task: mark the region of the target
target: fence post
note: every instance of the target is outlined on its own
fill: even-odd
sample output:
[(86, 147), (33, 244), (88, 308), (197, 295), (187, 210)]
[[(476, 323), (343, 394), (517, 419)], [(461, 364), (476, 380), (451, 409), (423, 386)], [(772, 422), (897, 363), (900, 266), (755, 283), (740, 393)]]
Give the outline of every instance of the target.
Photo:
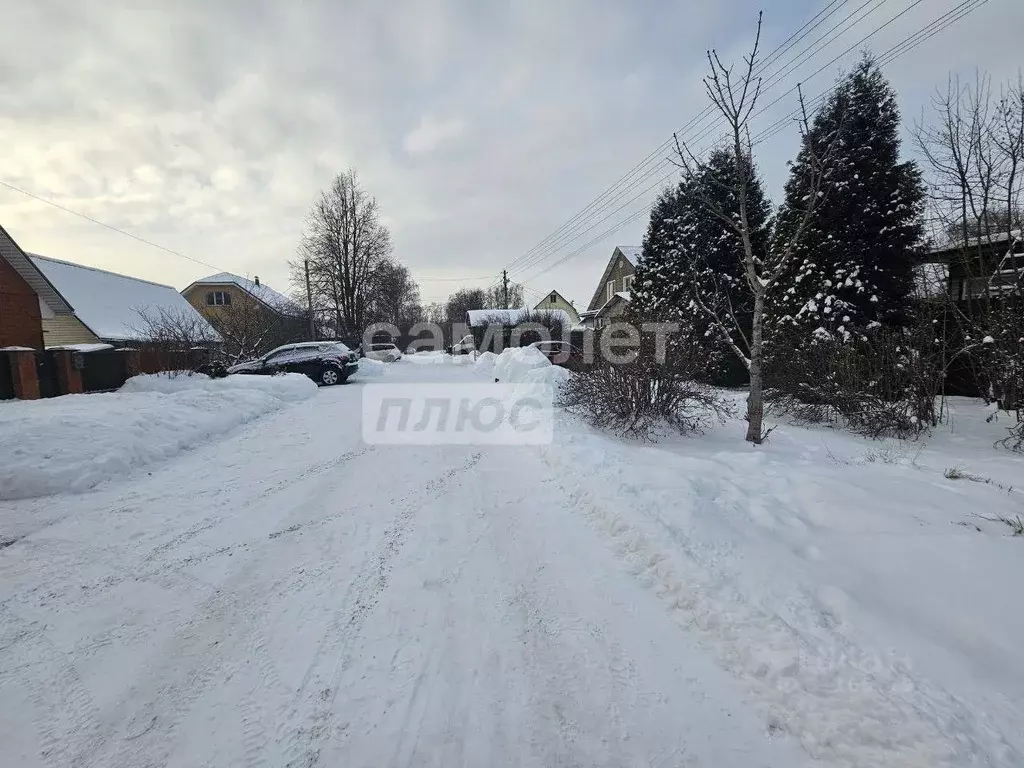
[(13, 350), (0, 353), (8, 355), (15, 397), (23, 400), (40, 399), (40, 390), (36, 362), (36, 352), (32, 350)]

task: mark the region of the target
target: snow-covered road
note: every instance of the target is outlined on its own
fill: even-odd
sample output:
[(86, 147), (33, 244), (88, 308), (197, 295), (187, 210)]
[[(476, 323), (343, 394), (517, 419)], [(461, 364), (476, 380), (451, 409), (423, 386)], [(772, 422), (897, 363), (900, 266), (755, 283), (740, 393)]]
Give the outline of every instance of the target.
[[(87, 494), (0, 503), (0, 517), (16, 518), (25, 536), (0, 551), (0, 763), (4, 766), (595, 766), (1010, 765), (1020, 756), (1013, 743), (1016, 682), (988, 715), (901, 669), (887, 668), (838, 625), (849, 611), (841, 589), (806, 592), (786, 560), (771, 558), (790, 544), (782, 510), (715, 483), (714, 456), (667, 466), (636, 446), (573, 439), (549, 447), (373, 446), (360, 442), (360, 383), (354, 379), (150, 470), (102, 485)], [(712, 507), (743, 504), (759, 521), (732, 541), (766, 548), (766, 559), (727, 552), (702, 525), (721, 516)], [(391, 381), (471, 381), (469, 366), (400, 363), (387, 372)], [(770, 575), (776, 581), (751, 596), (732, 578), (746, 569), (754, 584)], [(676, 506), (687, 528), (667, 513)]]
[[(17, 502), (22, 516), (34, 510), (51, 523), (2, 551), (0, 558), (0, 626), (3, 765), (36, 766), (424, 766), (627, 765), (792, 766), (803, 760), (797, 745), (772, 735), (745, 700), (742, 687), (692, 646), (650, 593), (629, 576), (586, 521), (572, 512), (550, 467), (533, 448), (423, 448), (361, 446), (359, 439), (359, 386), (355, 381), (259, 422), (145, 475), (105, 485), (91, 494)], [(405, 366), (401, 374), (424, 381), (466, 377), (456, 366)]]

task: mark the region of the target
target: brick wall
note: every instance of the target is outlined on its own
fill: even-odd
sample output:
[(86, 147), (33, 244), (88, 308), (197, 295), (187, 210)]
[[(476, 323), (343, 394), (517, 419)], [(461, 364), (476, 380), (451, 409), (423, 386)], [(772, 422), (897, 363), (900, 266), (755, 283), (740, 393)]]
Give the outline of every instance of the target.
[(20, 346), (43, 349), (43, 336), (39, 300), (34, 291), (4, 258), (0, 257), (0, 347), (11, 346)]

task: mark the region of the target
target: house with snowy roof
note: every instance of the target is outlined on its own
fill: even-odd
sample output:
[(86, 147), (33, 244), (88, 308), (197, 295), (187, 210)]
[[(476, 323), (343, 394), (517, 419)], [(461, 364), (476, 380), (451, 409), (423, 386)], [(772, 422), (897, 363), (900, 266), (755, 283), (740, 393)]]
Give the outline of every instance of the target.
[(631, 290), (636, 265), (642, 253), (642, 246), (616, 246), (596, 286), (591, 300), (586, 310), (580, 313), (581, 322), (585, 327), (592, 328), (602, 327), (623, 313), (631, 300)]
[(254, 303), (264, 310), (288, 317), (301, 316), (304, 310), (286, 296), (260, 282), (260, 278), (256, 275), (253, 280), (228, 272), (221, 272), (195, 281), (185, 288), (181, 293), (192, 306), (204, 313), (228, 312), (232, 308), (248, 303)]
[(151, 332), (150, 321), (159, 317), (185, 319), (197, 329), (205, 340), (218, 341), (219, 336), (200, 314), (171, 286), (37, 254), (28, 254), (33, 265), (73, 311), (44, 313), (42, 319), (43, 339), (46, 347), (79, 347), (100, 344), (109, 344), (116, 347), (130, 346), (148, 340)]
[(571, 327), (574, 328), (580, 324), (580, 317), (578, 312), (571, 301), (566, 300), (558, 291), (552, 290), (540, 301), (535, 305), (534, 309), (538, 311), (544, 311), (559, 310), (565, 312), (568, 318)]
[(207, 318), (224, 339), (223, 352), (230, 361), (250, 359), (283, 344), (308, 340), (308, 316), (303, 308), (289, 298), (261, 282), (257, 275), (252, 280), (232, 273), (222, 272), (194, 281), (181, 292), (188, 303)]
[(1015, 229), (1010, 231), (994, 232), (981, 236), (934, 246), (928, 252), (916, 271), (916, 290), (921, 296), (923, 286), (930, 288), (929, 296), (940, 294), (943, 287), (954, 301), (968, 301), (984, 297), (1019, 296), (1024, 292), (1024, 231)]

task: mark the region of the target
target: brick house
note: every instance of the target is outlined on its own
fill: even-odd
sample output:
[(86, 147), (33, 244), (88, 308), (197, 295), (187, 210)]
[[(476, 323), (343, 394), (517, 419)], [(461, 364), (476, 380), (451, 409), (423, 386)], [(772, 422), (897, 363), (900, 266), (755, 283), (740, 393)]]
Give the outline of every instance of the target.
[(40, 350), (45, 347), (44, 322), (73, 317), (73, 308), (18, 245), (5, 229), (0, 226), (0, 347), (22, 347)]
[(630, 302), (633, 277), (635, 273), (635, 266), (642, 252), (641, 246), (616, 246), (598, 282), (591, 300), (586, 311), (579, 314), (584, 327), (597, 328), (601, 327), (623, 313)]

